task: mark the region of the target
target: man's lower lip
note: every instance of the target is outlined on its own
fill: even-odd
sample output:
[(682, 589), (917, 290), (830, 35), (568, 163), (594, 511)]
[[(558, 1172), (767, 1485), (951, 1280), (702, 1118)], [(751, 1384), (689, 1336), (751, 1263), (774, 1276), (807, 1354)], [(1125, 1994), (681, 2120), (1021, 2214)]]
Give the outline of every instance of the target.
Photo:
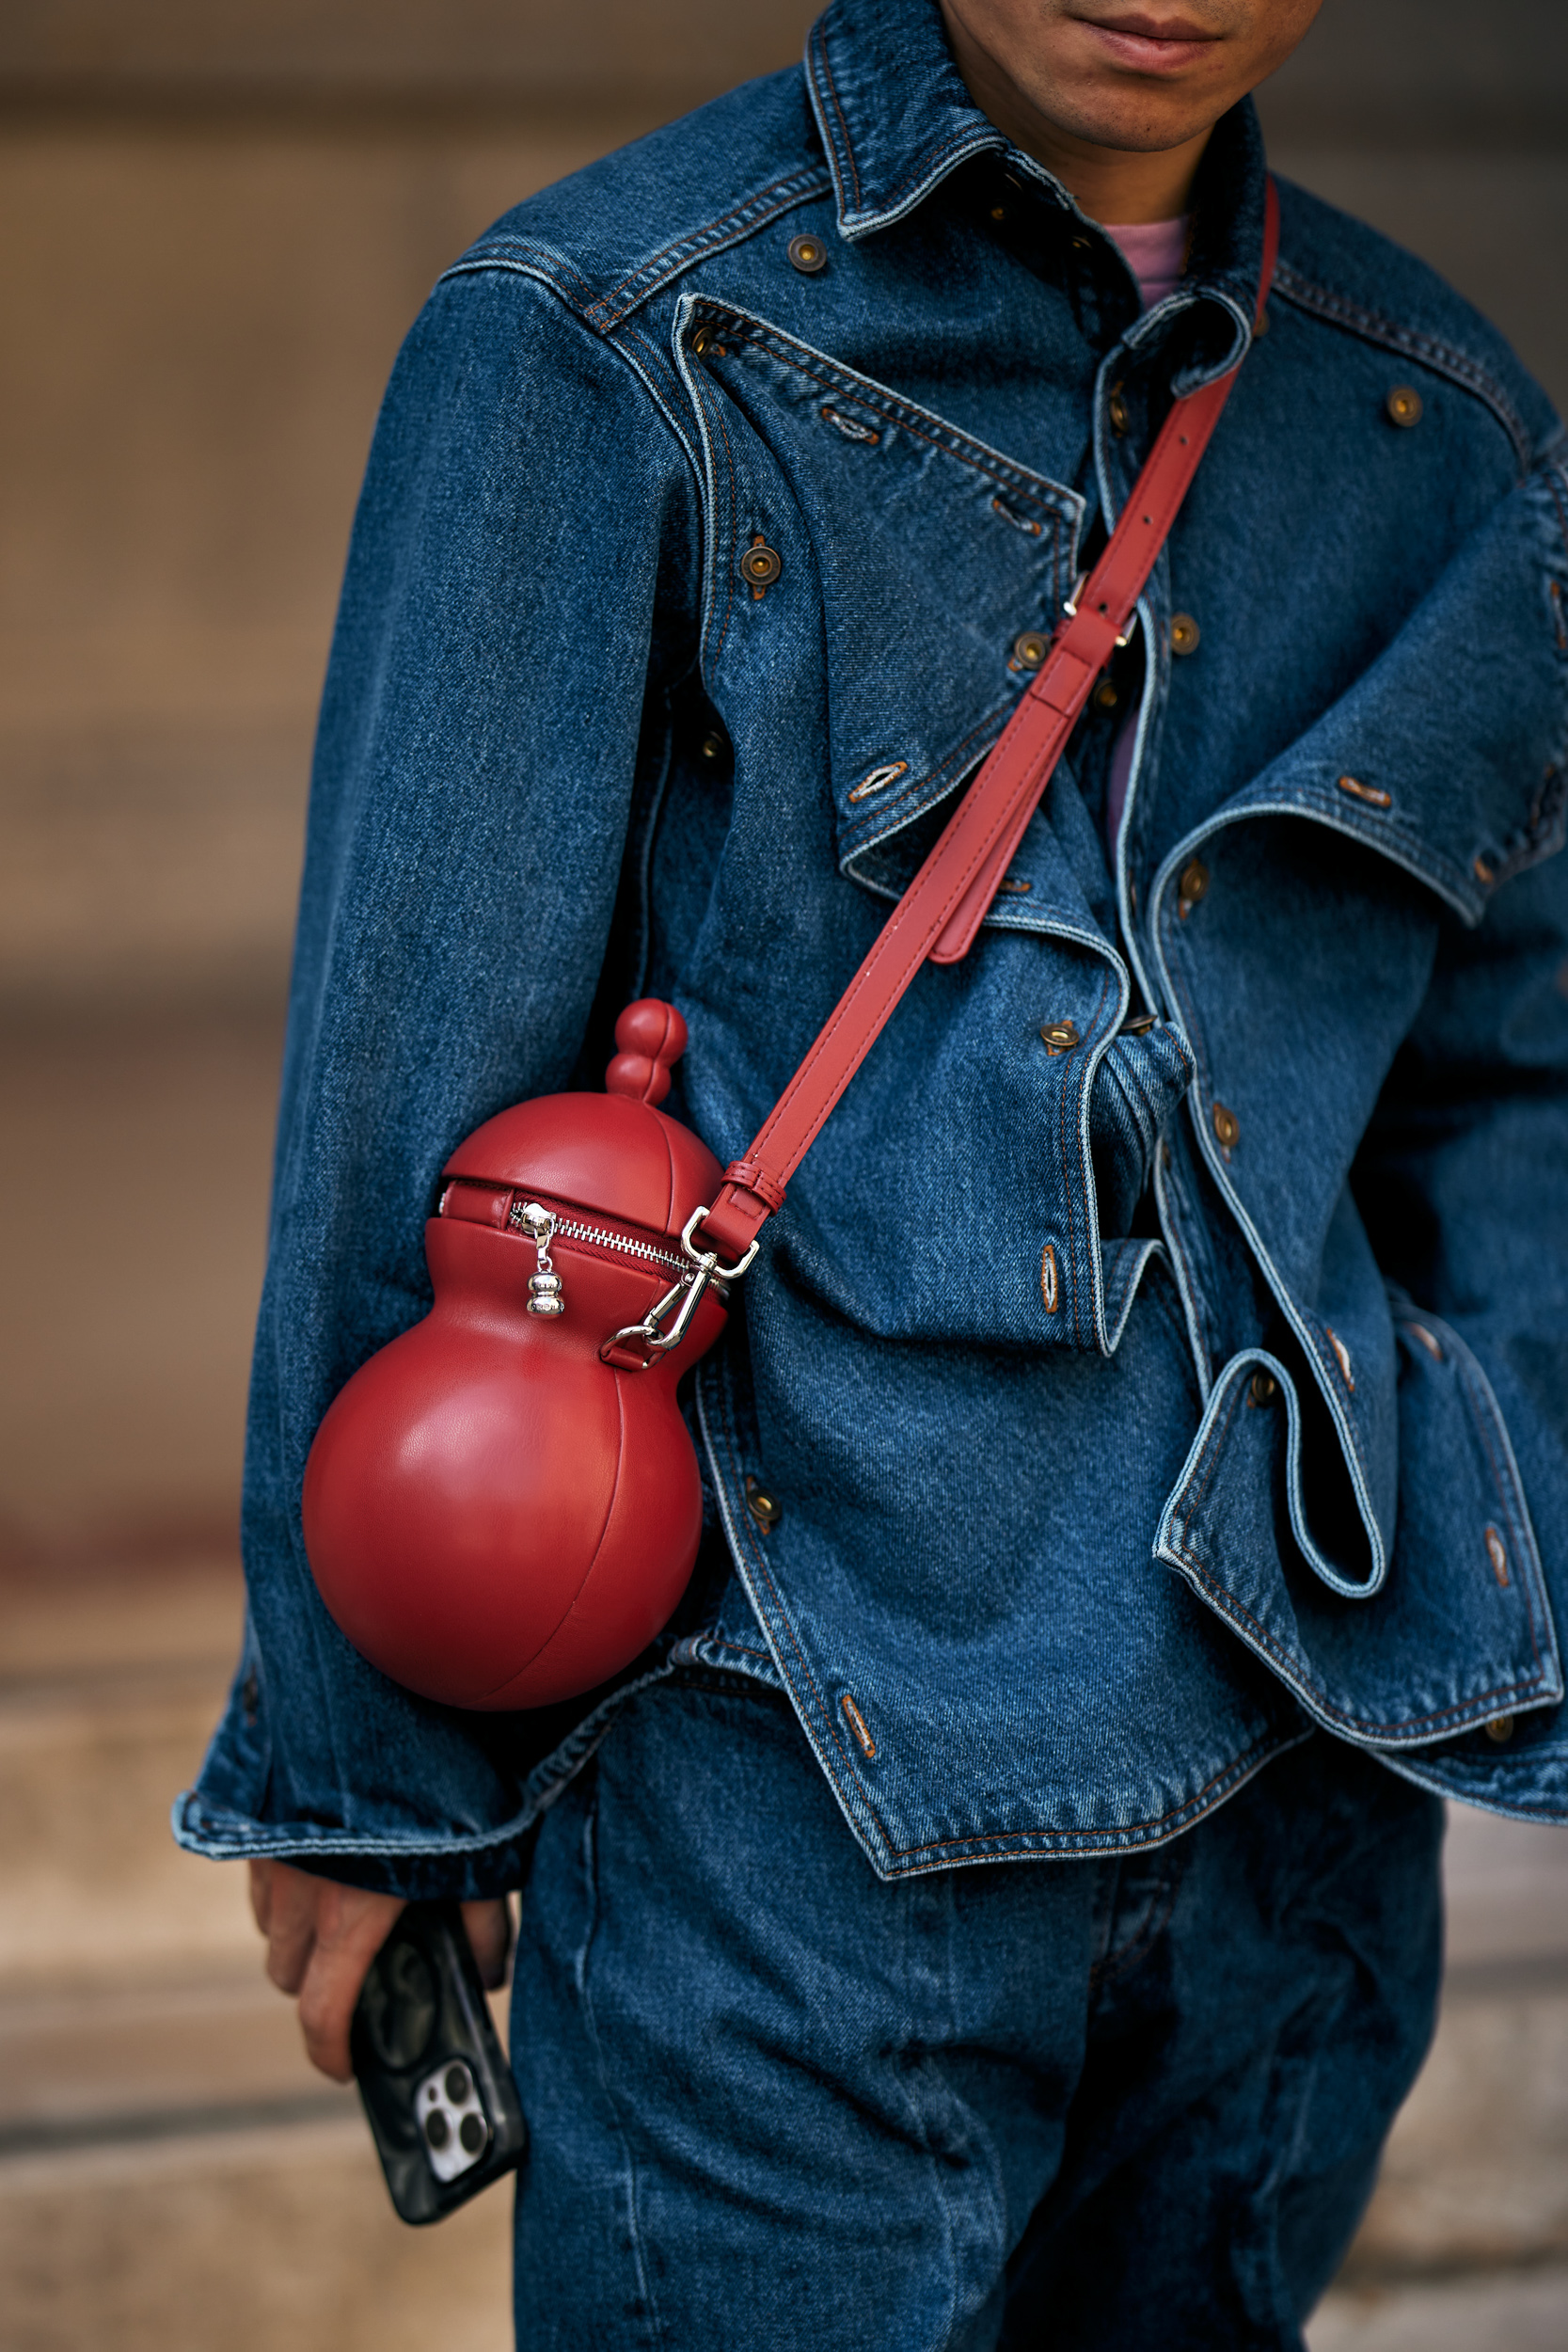
[(1220, 45), (1216, 40), (1166, 40), (1122, 32), (1081, 19), (1085, 28), (1115, 61), (1133, 71), (1154, 73), (1176, 72), (1201, 60)]

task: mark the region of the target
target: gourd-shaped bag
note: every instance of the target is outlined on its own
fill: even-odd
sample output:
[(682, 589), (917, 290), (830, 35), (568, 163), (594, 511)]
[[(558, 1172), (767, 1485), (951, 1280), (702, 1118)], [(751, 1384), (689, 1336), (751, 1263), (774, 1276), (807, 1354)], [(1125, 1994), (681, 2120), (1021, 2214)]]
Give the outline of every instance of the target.
[[(626, 1666), (667, 1623), (691, 1573), (701, 1527), (701, 1483), (674, 1386), (724, 1327), (723, 1285), (743, 1274), (795, 1168), (924, 961), (955, 962), (967, 953), (1101, 669), (1133, 628), (1138, 599), (1233, 383), (1235, 370), (1174, 403), (1091, 577), (1077, 584), (1045, 658), (959, 806), (743, 1159), (723, 1170), (697, 1137), (657, 1110), (687, 1034), (675, 1009), (646, 999), (622, 1013), (605, 1096), (574, 1093), (524, 1103), (489, 1120), (453, 1152), (425, 1240), (436, 1299), (429, 1316), (365, 1363), (325, 1414), (306, 1467), (303, 1520), (309, 1561), (327, 1610), (363, 1656), (415, 1692), (467, 1708), (532, 1708), (591, 1690)], [(1267, 299), (1277, 236), (1277, 201), (1269, 181), (1259, 313)]]
[(522, 1103), (483, 1124), (451, 1155), (424, 1240), (436, 1295), (430, 1315), (372, 1357), (345, 1386), (325, 1418), (307, 1464), (303, 1518), (309, 1563), (329, 1613), (358, 1649), (403, 1685), (469, 1709), (531, 1708), (595, 1686), (644, 1649), (674, 1610), (693, 1566), (703, 1515), (699, 1468), (674, 1395), (679, 1375), (718, 1339), (726, 1318), (713, 1257), (683, 1247), (683, 1230), (716, 1196), (722, 1171), (697, 1136), (657, 1109), (688, 1035), (674, 1008), (647, 999), (622, 1012), (605, 1094), (569, 1093)]

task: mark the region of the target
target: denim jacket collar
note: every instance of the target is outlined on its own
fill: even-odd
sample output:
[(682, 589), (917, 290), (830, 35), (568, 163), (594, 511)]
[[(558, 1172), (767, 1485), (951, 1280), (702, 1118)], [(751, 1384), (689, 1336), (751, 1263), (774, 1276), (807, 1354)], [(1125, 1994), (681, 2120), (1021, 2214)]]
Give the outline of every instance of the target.
[[(918, 207), (962, 164), (990, 151), (1006, 159), (1008, 171), (1034, 183), (1098, 237), (1105, 236), (1056, 178), (1013, 144), (974, 103), (949, 50), (937, 0), (834, 0), (809, 33), (805, 55), (806, 83), (832, 179), (841, 236), (853, 241), (891, 226)], [(1220, 306), (1221, 315), (1205, 320), (1173, 388), (1181, 394), (1240, 362), (1248, 342), (1262, 250), (1265, 160), (1259, 125), (1249, 98), (1220, 119), (1203, 161), (1195, 196), (1196, 231), (1188, 274), (1175, 293), (1136, 323), (1126, 340), (1131, 350), (1161, 342), (1173, 320), (1201, 302)]]

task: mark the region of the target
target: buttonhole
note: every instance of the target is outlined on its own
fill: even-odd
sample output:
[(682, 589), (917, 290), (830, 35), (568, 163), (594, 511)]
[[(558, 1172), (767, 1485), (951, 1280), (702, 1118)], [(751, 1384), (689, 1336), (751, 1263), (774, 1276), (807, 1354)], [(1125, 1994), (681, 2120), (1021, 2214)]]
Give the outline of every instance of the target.
[(878, 445), (881, 437), (879, 431), (829, 405), (824, 405), (819, 412), (824, 421), (828, 421), (845, 437), (863, 444)]
[(865, 1756), (869, 1759), (877, 1756), (877, 1745), (863, 1716), (853, 1697), (846, 1692), (840, 1699), (841, 1710), (849, 1724), (857, 1741)]
[(1037, 538), (1042, 534), (1043, 526), (1039, 520), (1027, 516), (1013, 508), (1000, 497), (993, 497), (991, 503), (992, 511), (1011, 526), (1027, 535)]
[(1337, 780), (1338, 789), (1350, 796), (1377, 808), (1386, 809), (1391, 806), (1391, 795), (1384, 789), (1367, 785), (1352, 775), (1342, 774)]
[(1507, 1589), (1510, 1582), (1508, 1553), (1503, 1538), (1496, 1526), (1488, 1523), (1484, 1530), (1484, 1544), (1497, 1582), (1500, 1588)]
[(907, 771), (909, 762), (898, 760), (875, 768), (849, 791), (847, 797), (849, 803), (854, 804), (880, 791)]
[(1048, 1243), (1042, 1251), (1039, 1279), (1042, 1299), (1046, 1313), (1053, 1315), (1058, 1310), (1060, 1302), (1060, 1288), (1057, 1258), (1053, 1246)]

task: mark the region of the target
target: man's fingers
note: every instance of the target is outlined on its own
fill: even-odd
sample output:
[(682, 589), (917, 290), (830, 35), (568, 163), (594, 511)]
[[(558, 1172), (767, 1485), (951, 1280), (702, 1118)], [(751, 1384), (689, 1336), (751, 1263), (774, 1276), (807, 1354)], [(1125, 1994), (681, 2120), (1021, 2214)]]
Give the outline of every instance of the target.
[(252, 1860), (248, 1864), (249, 1894), (254, 1921), (260, 1932), (264, 1936), (268, 1935), (273, 1864), (269, 1860)]
[(494, 1991), (505, 1982), (512, 1938), (511, 1908), (504, 1899), (492, 1899), (463, 1903), (462, 1912), (464, 1925), (484, 1987)]
[(299, 1989), (299, 2017), (308, 2055), (317, 2068), (337, 2081), (351, 2079), (350, 2027), (354, 2009), (368, 1969), (404, 1906), (399, 1898), (345, 1887), (324, 1881), (316, 1915), (314, 1941)]
[(265, 1966), (267, 1976), (277, 1988), (292, 1994), (300, 1991), (309, 1961), (316, 1932), (316, 1915), (321, 1896), (327, 1883), (286, 1864), (271, 1863), (266, 1896), (268, 1949)]

